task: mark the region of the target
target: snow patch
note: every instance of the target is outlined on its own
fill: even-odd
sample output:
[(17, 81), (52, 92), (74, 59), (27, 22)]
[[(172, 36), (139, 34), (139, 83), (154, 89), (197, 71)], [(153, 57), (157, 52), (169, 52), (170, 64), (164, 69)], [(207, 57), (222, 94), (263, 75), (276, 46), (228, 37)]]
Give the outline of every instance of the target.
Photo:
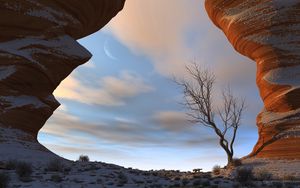
[[(71, 22), (74, 24), (80, 24), (79, 21), (69, 14), (64, 14), (63, 11), (56, 10), (52, 8), (48, 7), (43, 4), (38, 2), (39, 1), (31, 0), (26, 0), (29, 2), (34, 6), (38, 7), (37, 8), (28, 10), (26, 13), (28, 15), (43, 18), (55, 23), (56, 23), (61, 26), (65, 26), (69, 23), (67, 22)], [(69, 20), (67, 21), (61, 21), (63, 20)]]
[[(283, 179), (288, 176), (295, 177), (300, 177), (300, 172), (299, 168), (300, 164), (300, 160), (292, 160), (276, 159), (272, 159), (251, 157), (243, 160), (243, 166), (246, 168), (251, 168), (253, 172), (254, 175), (259, 174), (261, 174), (261, 172), (267, 172), (272, 174), (274, 178)], [(296, 185), (300, 185), (299, 183), (300, 183), (299, 181), (294, 181)], [(269, 187), (265, 185), (263, 186), (257, 186), (260, 187)], [(287, 186), (282, 186), (285, 187), (289, 187)], [(261, 182), (265, 182), (267, 181), (263, 181)], [(274, 185), (270, 187), (274, 187)], [(299, 186), (295, 186), (295, 188), (297, 187)]]
[(48, 101), (53, 102), (57, 102), (57, 101), (53, 95), (51, 94), (52, 95), (48, 95), (47, 98), (44, 98)]
[(25, 106), (30, 105), (34, 106), (34, 108), (38, 108), (49, 107), (41, 101), (36, 97), (34, 96), (30, 96), (22, 95), (20, 96), (1, 96), (0, 98), (0, 102), (1, 100), (10, 104), (10, 107), (6, 108), (6, 110), (10, 110), (11, 109)]
[(52, 8), (45, 6), (45, 4), (39, 2), (34, 0), (25, 0), (30, 3), (30, 7), (32, 7), (27, 9), (20, 3), (15, 1), (11, 2), (7, 2), (3, 4), (4, 7), (13, 11), (16, 11), (29, 16), (41, 18), (57, 24), (60, 26), (67, 26), (70, 21), (72, 25), (73, 24), (78, 25), (81, 23), (76, 19), (72, 16), (72, 15), (60, 10), (56, 10)]
[(295, 34), (300, 28), (300, 24), (291, 24), (293, 25), (284, 26), (284, 30), (283, 28), (273, 28), (273, 33), (277, 33), (281, 32), (283, 34), (278, 34), (276, 35), (271, 33), (263, 34), (258, 34), (256, 33), (252, 35), (245, 37), (245, 39), (262, 45), (267, 45), (271, 46), (276, 49), (280, 49), (281, 50), (286, 51), (286, 55), (291, 54), (289, 55), (294, 55), (298, 56), (300, 51), (300, 45), (296, 44), (295, 45), (295, 41), (299, 41), (300, 39), (300, 35)]
[(16, 70), (15, 66), (11, 65), (13, 66), (1, 66), (0, 69), (0, 81), (3, 80), (4, 80), (8, 77), (16, 72)]
[[(300, 119), (300, 117), (296, 114), (299, 114), (300, 113), (300, 109), (293, 110), (285, 112), (271, 112), (264, 109), (262, 113), (261, 114), (261, 118), (259, 123), (268, 124), (266, 125), (271, 125), (275, 123), (279, 123), (287, 121), (291, 121), (291, 119), (295, 119), (296, 120)], [(295, 116), (296, 115), (298, 116)], [(293, 117), (294, 116), (296, 117)]]
[[(275, 16), (276, 12), (269, 11), (270, 13), (265, 15), (264, 11), (260, 11), (263, 10), (267, 10), (271, 9), (270, 2), (256, 4), (255, 6), (251, 5), (251, 1), (245, 1), (232, 8), (225, 9), (225, 14), (223, 18), (224, 19), (230, 22), (228, 24), (228, 29), (230, 28), (233, 23), (237, 23), (246, 24), (250, 27), (255, 27), (256, 21), (257, 20), (263, 21), (268, 20)], [(219, 7), (219, 9), (224, 10), (224, 8), (223, 7)], [(255, 12), (255, 15), (252, 13)]]
[(91, 56), (91, 54), (75, 40), (71, 37), (67, 35), (63, 35), (51, 40), (47, 40), (41, 37), (28, 37), (21, 39), (12, 40), (7, 42), (0, 43), (0, 51), (6, 52), (10, 54), (22, 57), (37, 65), (45, 71), (46, 67), (34, 59), (34, 54), (45, 54), (53, 56), (60, 56), (63, 58), (74, 58), (85, 59)]
[(300, 126), (294, 126), (294, 127), (287, 130), (285, 130), (278, 135), (276, 135), (276, 138), (281, 139), (292, 138), (296, 138), (300, 137)]
[(282, 67), (276, 69), (270, 70), (267, 74), (263, 76), (263, 79), (271, 84), (278, 85), (288, 85), (292, 87), (295, 89), (300, 87), (300, 65), (296, 66)]
[(11, 128), (7, 128), (1, 127), (2, 125), (0, 124), (0, 141), (1, 139), (0, 148), (0, 155), (1, 161), (12, 160), (20, 160), (29, 162), (34, 165), (40, 165), (47, 162), (49, 160), (54, 158), (58, 158), (59, 157), (48, 150), (43, 146), (37, 142), (35, 138), (32, 135), (20, 130)]
[[(289, 9), (290, 11), (295, 4), (300, 4), (300, 0), (274, 0), (272, 1), (261, 2), (255, 5), (250, 1), (246, 1), (242, 2), (235, 6), (231, 8), (225, 9), (225, 14), (223, 18), (225, 21), (229, 22), (227, 28), (229, 30), (232, 24), (241, 24), (245, 25), (253, 31), (243, 38), (249, 41), (264, 45), (269, 45), (277, 49), (286, 51), (287, 55), (294, 55), (298, 56), (300, 51), (300, 46), (294, 42), (300, 40), (299, 30), (300, 28), (300, 23), (290, 23), (291, 17), (289, 15)], [(269, 32), (262, 32), (261, 27), (256, 24), (262, 22), (264, 28), (270, 27)], [(289, 23), (283, 26), (274, 23), (284, 23), (286, 22)], [(222, 9), (222, 5), (218, 8)]]
[(48, 10), (29, 10), (25, 13), (28, 15), (41, 18), (44, 18), (52, 22), (57, 23), (60, 25), (67, 25), (67, 23), (59, 20), (54, 17)]

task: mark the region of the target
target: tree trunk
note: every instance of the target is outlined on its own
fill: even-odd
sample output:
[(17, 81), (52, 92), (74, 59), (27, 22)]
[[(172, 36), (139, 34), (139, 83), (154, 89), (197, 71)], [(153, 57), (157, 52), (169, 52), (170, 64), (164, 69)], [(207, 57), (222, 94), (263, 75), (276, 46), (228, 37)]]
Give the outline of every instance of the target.
[(233, 155), (229, 153), (227, 153), (227, 163), (226, 168), (230, 167), (231, 166), (232, 166), (233, 159)]

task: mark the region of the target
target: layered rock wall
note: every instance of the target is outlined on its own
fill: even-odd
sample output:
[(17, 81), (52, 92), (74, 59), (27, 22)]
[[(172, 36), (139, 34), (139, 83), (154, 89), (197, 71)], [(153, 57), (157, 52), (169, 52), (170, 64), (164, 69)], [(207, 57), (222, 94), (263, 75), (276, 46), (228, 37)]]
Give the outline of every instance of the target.
[(125, 0), (31, 0), (0, 0), (0, 79), (0, 127), (3, 131), (7, 128), (24, 131), (35, 137), (46, 121), (52, 114), (59, 105), (52, 94), (55, 89), (60, 83), (64, 79), (78, 66), (86, 62), (90, 59), (91, 55), (86, 49), (79, 44), (76, 40), (86, 36), (99, 30), (111, 20), (123, 7)]
[(259, 132), (259, 139), (250, 156), (271, 158), (300, 159), (300, 0), (205, 0), (206, 9), (210, 18), (225, 34), (231, 43), (238, 52), (256, 61), (257, 67), (257, 83), (261, 97), (264, 103), (264, 108), (257, 117), (257, 124)]

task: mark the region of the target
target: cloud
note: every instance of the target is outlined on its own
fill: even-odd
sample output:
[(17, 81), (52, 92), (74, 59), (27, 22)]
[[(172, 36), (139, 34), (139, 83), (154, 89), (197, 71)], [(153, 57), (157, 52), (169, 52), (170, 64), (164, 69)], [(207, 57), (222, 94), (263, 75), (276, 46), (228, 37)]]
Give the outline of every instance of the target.
[(175, 69), (178, 73), (182, 68), (182, 64), (192, 57), (190, 50), (186, 44), (185, 33), (189, 32), (189, 28), (196, 22), (195, 18), (199, 18), (198, 14), (199, 10), (198, 7), (202, 6), (203, 3), (197, 0), (192, 0), (187, 3), (181, 0), (167, 0), (163, 1), (159, 0), (144, 1), (136, 0), (128, 0), (123, 10), (116, 18), (112, 20), (108, 26), (117, 38), (132, 49), (135, 53), (143, 53), (151, 56), (154, 60), (154, 64), (157, 70), (164, 75), (169, 75), (173, 74)]
[(159, 143), (158, 137), (152, 134), (156, 128), (149, 126), (143, 126), (139, 123), (124, 121), (121, 119), (117, 118), (117, 120), (111, 120), (108, 122), (101, 122), (93, 123), (81, 120), (77, 118), (65, 111), (59, 108), (54, 114), (41, 131), (43, 133), (62, 138), (71, 142), (77, 142), (79, 138), (84, 138), (94, 142), (95, 144), (98, 142), (109, 144), (122, 144), (130, 146), (154, 145)]
[(90, 60), (82, 65), (81, 66), (81, 67), (90, 68), (95, 68), (96, 66), (94, 61)]
[[(139, 117), (112, 117), (108, 120), (90, 122), (86, 120), (79, 119), (73, 115), (66, 106), (62, 106), (57, 110), (40, 132), (39, 141), (51, 150), (64, 157), (71, 159), (77, 159), (80, 154), (85, 154), (90, 156), (91, 160), (102, 160), (116, 164), (128, 166), (134, 166), (140, 164), (135, 167), (143, 168), (143, 163), (150, 164), (151, 168), (163, 168), (170, 167), (165, 163), (166, 161), (156, 156), (169, 156), (165, 158), (168, 158), (174, 154), (171, 153), (180, 151), (182, 156), (173, 159), (182, 162), (180, 157), (185, 161), (185, 157), (190, 158), (192, 153), (200, 153), (196, 156), (202, 156), (208, 161), (215, 163), (215, 161), (208, 160), (214, 158), (219, 153), (225, 156), (224, 151), (219, 147), (217, 138), (211, 130), (201, 129), (201, 126), (193, 126), (190, 128), (183, 126), (186, 123), (185, 116), (182, 112), (172, 111), (158, 111), (148, 118), (144, 119)], [(240, 135), (237, 144), (241, 148), (245, 147), (244, 142), (248, 140), (247, 135)], [(176, 119), (183, 124), (176, 122), (168, 121), (168, 117)], [(162, 123), (154, 123), (155, 116)], [(210, 151), (214, 151), (213, 155), (207, 155)], [(185, 170), (188, 162), (183, 165)], [(162, 163), (159, 167), (158, 163)], [(144, 162), (148, 160), (149, 158), (149, 162)]]
[(118, 106), (126, 104), (126, 99), (134, 97), (140, 94), (149, 92), (155, 90), (151, 85), (146, 84), (142, 78), (136, 74), (124, 71), (117, 77), (109, 76), (101, 78), (97, 81), (93, 82), (94, 86), (87, 85), (82, 82), (83, 78), (77, 74), (73, 74), (65, 79), (59, 87), (55, 90), (54, 95), (59, 98), (73, 100), (84, 103), (92, 105), (92, 104), (108, 106)]
[[(72, 115), (64, 107), (58, 109), (43, 128), (40, 133), (56, 137), (61, 144), (73, 145), (76, 144), (80, 148), (86, 148), (82, 144), (88, 144), (92, 146), (99, 145), (120, 145), (128, 147), (142, 148), (147, 147), (160, 147), (183, 148), (187, 147), (191, 148), (196, 147), (218, 147), (216, 137), (211, 130), (204, 129), (199, 126), (191, 126), (187, 119), (188, 118), (183, 112), (169, 111), (159, 111), (147, 120), (135, 119), (129, 119), (116, 117), (102, 122), (90, 122), (84, 121)], [(242, 140), (244, 136), (242, 136), (240, 140)]]
[[(195, 61), (203, 67), (208, 67), (215, 73), (217, 78), (215, 94), (219, 94), (223, 88), (229, 84), (237, 96), (245, 97), (249, 108), (255, 113), (259, 111), (262, 105), (257, 91), (256, 82), (256, 64), (252, 61), (236, 52), (224, 35), (209, 19), (204, 8), (204, 1), (190, 0), (188, 2), (180, 0), (153, 0), (149, 1), (131, 0), (127, 0), (124, 9), (119, 13), (117, 17), (110, 22), (107, 29), (117, 38), (134, 52), (148, 56), (152, 61), (157, 72), (168, 77), (175, 76), (180, 78), (186, 75), (185, 66), (191, 61)], [(220, 103), (218, 96), (215, 103)]]
[(77, 158), (82, 154), (92, 157), (90, 160), (98, 160), (104, 157), (107, 157), (115, 159), (130, 159), (134, 157), (135, 156), (128, 155), (128, 153), (117, 149), (113, 149), (101, 147), (96, 147), (92, 145), (88, 145), (85, 147), (72, 146), (52, 144), (50, 143), (45, 144), (47, 145), (48, 149), (58, 152), (60, 155), (65, 156), (74, 156), (73, 159)]
[(184, 113), (183, 112), (171, 111), (160, 111), (153, 115), (154, 122), (156, 122), (158, 123), (164, 128), (171, 131), (178, 132), (187, 130), (191, 124), (189, 121), (189, 117)]
[[(190, 126), (186, 116), (183, 112), (179, 112), (172, 102), (177, 103), (172, 98), (178, 94), (163, 82), (161, 77), (154, 78), (158, 83), (151, 82), (157, 86), (149, 85), (143, 76), (148, 72), (140, 73), (141, 69), (134, 63), (134, 68), (142, 76), (126, 71), (121, 72), (117, 75), (93, 79), (96, 75), (87, 75), (85, 71), (76, 72), (66, 79), (54, 93), (57, 97), (96, 106), (84, 106), (87, 111), (83, 113), (80, 109), (81, 104), (66, 103), (80, 108), (69, 111), (65, 106), (57, 111), (42, 129), (42, 133), (52, 138), (50, 148), (57, 152), (70, 153), (92, 153), (97, 151), (98, 145), (113, 149), (125, 148), (135, 156), (148, 157), (152, 160), (151, 155), (147, 155), (143, 152), (148, 149), (152, 152), (161, 151), (155, 155), (159, 156), (165, 151), (190, 150), (194, 152), (203, 149), (212, 149), (214, 156), (217, 147), (224, 154), (219, 147), (214, 133), (207, 129), (203, 131), (200, 126)], [(221, 87), (225, 83), (233, 83), (235, 88), (253, 97), (253, 90), (255, 90), (255, 64), (235, 52), (222, 33), (209, 20), (204, 9), (204, 1), (194, 0), (185, 1), (181, 0), (127, 0), (124, 9), (109, 23), (107, 31), (130, 49), (134, 53), (148, 57), (153, 64), (157, 72), (164, 76), (183, 76), (185, 71), (184, 65), (194, 58), (199, 64), (212, 67), (217, 76), (217, 87)], [(101, 149), (99, 156), (107, 152), (108, 159), (117, 156), (124, 156), (117, 152)], [(129, 105), (127, 103), (138, 96), (149, 92), (153, 92), (146, 101), (140, 98)], [(113, 69), (133, 66), (124, 60), (122, 67), (108, 66)], [(241, 132), (237, 144), (243, 146), (239, 140), (250, 140)], [(96, 64), (85, 64), (85, 68), (94, 68)], [(208, 162), (213, 156), (204, 152)], [(253, 117), (249, 123), (255, 129)], [(257, 103), (250, 101), (251, 105), (257, 108)], [(81, 117), (76, 117), (71, 112), (81, 115)], [(168, 103), (163, 102), (167, 95)], [(120, 51), (111, 53), (115, 54), (124, 52)], [(191, 155), (184, 152), (180, 152), (184, 155)], [(94, 54), (97, 60), (99, 54)], [(167, 107), (170, 111), (164, 111)], [(96, 48), (101, 50), (101, 46)], [(215, 101), (217, 105), (220, 101)], [(100, 112), (102, 116), (97, 116)], [(249, 134), (249, 130), (244, 132)]]
[[(245, 74), (249, 79), (249, 67), (255, 73), (255, 65), (240, 62), (250, 62), (234, 51), (233, 47), (229, 43), (223, 33), (216, 27), (212, 23), (209, 19), (204, 8), (204, 1), (192, 0), (188, 2), (180, 0), (153, 0), (149, 1), (131, 0), (127, 0), (124, 8), (115, 19), (110, 22), (108, 26), (111, 32), (122, 42), (134, 52), (144, 54), (148, 56), (152, 59), (156, 69), (161, 74), (166, 76), (179, 75), (185, 75), (184, 65), (194, 58), (202, 65), (206, 64), (211, 66), (216, 67), (216, 71), (220, 76), (220, 81), (226, 76), (228, 80), (232, 78), (240, 77), (245, 78)], [(236, 69), (232, 69), (233, 66), (240, 67)]]
[(153, 0), (149, 1), (131, 0), (127, 0), (124, 9), (108, 25), (109, 31), (124, 44), (136, 53), (145, 55), (151, 58), (153, 64), (156, 70), (161, 74), (168, 77), (172, 76), (181, 77), (186, 75), (185, 66), (191, 61), (195, 61), (203, 67), (209, 68), (217, 75), (216, 93), (219, 93), (226, 85), (230, 84), (235, 94), (242, 97), (246, 97), (251, 109), (256, 112), (261, 108), (261, 102), (257, 93), (256, 80), (256, 64), (251, 60), (243, 56), (236, 52), (223, 33), (211, 22), (206, 13), (204, 6), (204, 1), (192, 0), (188, 2), (180, 0)]
[[(97, 121), (97, 123), (84, 121), (72, 115), (63, 107), (58, 109), (43, 128), (40, 134), (45, 134), (60, 138), (61, 142), (73, 145), (80, 143), (88, 143), (93, 145), (102, 144), (117, 144), (132, 147), (177, 147), (194, 146), (195, 140), (199, 140), (199, 145), (201, 145), (201, 139), (206, 146), (207, 140), (206, 135), (204, 140), (199, 138), (199, 133), (195, 134), (197, 129), (197, 128), (193, 130), (187, 126), (188, 122), (185, 115), (181, 112), (163, 111), (157, 113), (151, 118), (147, 120), (138, 120), (140, 119), (131, 120), (117, 117), (106, 121), (107, 122), (101, 122)], [(169, 118), (175, 118), (173, 119), (167, 119)]]

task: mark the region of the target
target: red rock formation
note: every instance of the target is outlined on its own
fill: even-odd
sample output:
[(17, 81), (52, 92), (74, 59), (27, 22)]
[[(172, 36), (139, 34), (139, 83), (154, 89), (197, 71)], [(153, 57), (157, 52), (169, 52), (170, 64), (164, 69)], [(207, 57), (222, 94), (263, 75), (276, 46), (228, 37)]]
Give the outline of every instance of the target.
[(257, 118), (257, 124), (259, 131), (259, 139), (250, 156), (271, 158), (300, 159), (300, 56), (300, 4), (299, 0), (206, 0), (205, 4), (208, 14), (211, 19), (225, 34), (231, 43), (238, 52), (256, 61), (257, 65), (257, 84), (259, 88), (261, 97), (264, 103), (264, 108)]
[(52, 94), (55, 89), (60, 83), (64, 79), (78, 66), (86, 62), (90, 59), (91, 55), (86, 49), (79, 44), (76, 40), (99, 30), (113, 18), (123, 7), (125, 0), (38, 0), (2, 0), (0, 4), (1, 13), (0, 16), (0, 102), (0, 128), (8, 127), (24, 131), (35, 137), (45, 122), (59, 105)]

